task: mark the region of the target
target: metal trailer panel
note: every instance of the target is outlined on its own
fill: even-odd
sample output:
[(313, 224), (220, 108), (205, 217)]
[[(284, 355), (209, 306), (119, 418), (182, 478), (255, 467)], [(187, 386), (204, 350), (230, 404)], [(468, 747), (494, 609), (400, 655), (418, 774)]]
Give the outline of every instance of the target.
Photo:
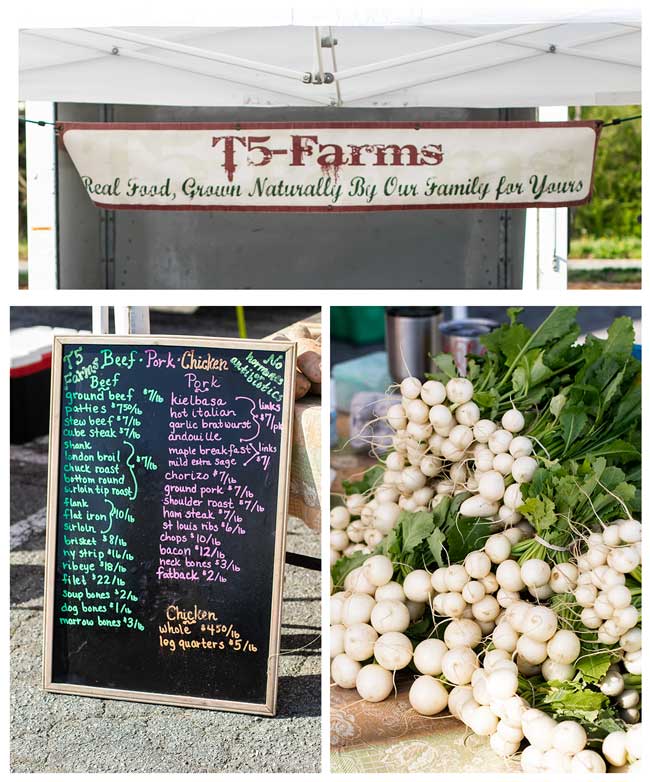
[[(59, 276), (61, 288), (177, 289), (182, 288), (247, 289), (363, 289), (520, 288), (522, 283), (526, 210), (452, 210), (322, 214), (207, 212), (105, 211), (93, 207), (65, 150), (58, 150)], [(58, 104), (58, 120), (141, 122), (188, 121), (342, 121), (445, 121), (535, 119), (535, 109), (364, 108), (360, 109), (284, 107), (265, 108), (233, 107), (162, 107), (118, 105)]]

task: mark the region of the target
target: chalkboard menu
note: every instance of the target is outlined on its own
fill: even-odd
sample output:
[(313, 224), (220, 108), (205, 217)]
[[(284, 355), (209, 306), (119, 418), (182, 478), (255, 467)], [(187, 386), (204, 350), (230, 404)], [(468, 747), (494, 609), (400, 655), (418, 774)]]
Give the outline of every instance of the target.
[(55, 337), (53, 352), (45, 614), (44, 686), (49, 691), (265, 714), (275, 714), (296, 346), (290, 343), (184, 337), (82, 336)]

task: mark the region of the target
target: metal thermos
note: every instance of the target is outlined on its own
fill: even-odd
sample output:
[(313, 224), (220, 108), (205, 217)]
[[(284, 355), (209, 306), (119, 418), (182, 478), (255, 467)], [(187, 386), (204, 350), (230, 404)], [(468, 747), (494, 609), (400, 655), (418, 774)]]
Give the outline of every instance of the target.
[(386, 334), (386, 346), (390, 374), (395, 382), (401, 382), (405, 377), (412, 376), (424, 380), (425, 373), (435, 371), (433, 356), (441, 352), (441, 337), (439, 329), (443, 316), (441, 307), (386, 307), (385, 312)]
[(485, 353), (485, 349), (481, 343), (480, 338), (498, 327), (498, 322), (488, 319), (467, 318), (448, 321), (442, 324), (440, 328), (443, 352), (452, 354), (460, 375), (465, 375), (467, 371), (467, 355), (481, 355)]

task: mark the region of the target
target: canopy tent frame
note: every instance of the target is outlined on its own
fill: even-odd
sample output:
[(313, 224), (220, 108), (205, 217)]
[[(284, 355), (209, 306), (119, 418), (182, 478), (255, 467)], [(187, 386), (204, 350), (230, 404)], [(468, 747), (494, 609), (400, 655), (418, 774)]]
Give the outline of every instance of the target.
[[(287, 85), (263, 85), (264, 90), (287, 97), (322, 105), (342, 105), (374, 98), (387, 92), (391, 93), (516, 63), (537, 57), (559, 55), (628, 68), (640, 73), (641, 65), (629, 59), (587, 50), (583, 47), (640, 32), (640, 26), (629, 23), (613, 23), (617, 29), (585, 36), (573, 39), (569, 44), (541, 43), (523, 39), (536, 33), (559, 29), (571, 24), (571, 20), (533, 25), (526, 24), (477, 35), (447, 27), (423, 26), (427, 30), (461, 36), (462, 40), (338, 70), (334, 48), (341, 45), (335, 39), (335, 31), (331, 26), (327, 37), (321, 36), (320, 27), (313, 27), (313, 71), (305, 71), (233, 55), (223, 52), (117, 28), (78, 28), (72, 31), (26, 29), (22, 34), (46, 38), (79, 47), (97, 49), (98, 55), (74, 63), (90, 62), (107, 55), (135, 59), (219, 80), (224, 78), (242, 86), (258, 89), (260, 85), (242, 75), (222, 74), (196, 66), (195, 60), (211, 62), (300, 84), (304, 88), (298, 92)], [(517, 49), (518, 54), (497, 57), (491, 61), (429, 74), (425, 77), (403, 79), (382, 89), (380, 85), (351, 92), (343, 101), (340, 83), (363, 76), (369, 76), (491, 45), (499, 44)], [(188, 63), (168, 62), (150, 49), (190, 58)], [(333, 71), (325, 71), (322, 48), (330, 48)], [(41, 70), (42, 66), (22, 68), (25, 74)], [(79, 33), (101, 40), (79, 40)], [(317, 88), (318, 92), (304, 89), (307, 84)], [(327, 86), (328, 94), (322, 94)]]
[[(575, 39), (568, 45), (550, 43), (544, 44), (516, 39), (565, 26), (566, 21), (535, 25), (523, 25), (477, 35), (446, 28), (425, 26), (429, 30), (462, 36), (464, 40), (339, 70), (336, 65), (334, 29), (330, 26), (327, 38), (321, 36), (320, 27), (313, 27), (314, 72), (297, 70), (174, 41), (168, 41), (154, 36), (113, 28), (78, 28), (78, 32), (108, 40), (104, 43), (81, 41), (62, 30), (25, 30), (24, 34), (46, 38), (85, 48), (96, 47), (100, 57), (107, 55), (126, 57), (217, 79), (225, 78), (219, 74), (193, 65), (166, 62), (164, 58), (144, 49), (153, 49), (198, 60), (217, 63), (319, 88), (332, 84), (336, 94), (327, 95), (299, 92), (285, 86), (264, 86), (265, 90), (323, 105), (344, 105), (340, 83), (362, 76), (372, 75), (498, 43), (518, 49), (518, 54), (499, 58), (489, 63), (482, 63), (430, 74), (427, 78), (405, 79), (389, 86), (390, 93), (461, 76), (546, 55), (560, 55), (631, 68), (639, 73), (642, 66), (628, 59), (585, 50), (581, 47), (640, 32), (640, 25), (616, 24), (616, 30)], [(371, 90), (361, 90), (346, 96), (346, 102), (351, 103), (376, 97), (386, 91), (378, 86)], [(256, 88), (260, 86), (240, 74), (234, 78), (230, 75), (224, 77), (243, 86)], [(331, 53), (333, 71), (326, 71), (322, 54), (325, 40)], [(41, 69), (37, 67), (22, 69), (26, 73)]]

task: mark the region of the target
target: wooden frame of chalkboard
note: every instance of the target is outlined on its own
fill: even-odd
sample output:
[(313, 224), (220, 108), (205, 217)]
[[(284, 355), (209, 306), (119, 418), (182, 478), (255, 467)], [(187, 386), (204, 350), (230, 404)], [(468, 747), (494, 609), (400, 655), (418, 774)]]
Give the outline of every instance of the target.
[[(57, 693), (136, 701), (148, 703), (241, 712), (273, 716), (276, 712), (286, 534), (294, 402), (294, 386), (297, 349), (295, 343), (173, 336), (114, 336), (75, 336), (54, 336), (52, 359), (52, 370), (46, 543), (45, 595), (44, 599), (43, 686), (45, 690)], [(260, 702), (198, 695), (177, 694), (164, 692), (74, 683), (58, 680), (53, 675), (53, 661), (55, 634), (55, 596), (57, 572), (57, 549), (60, 532), (60, 471), (66, 468), (61, 463), (63, 363), (64, 350), (67, 345), (156, 347), (211, 348), (218, 350), (240, 350), (284, 355), (277, 494), (272, 551), (273, 572), (272, 576), (265, 693)]]

